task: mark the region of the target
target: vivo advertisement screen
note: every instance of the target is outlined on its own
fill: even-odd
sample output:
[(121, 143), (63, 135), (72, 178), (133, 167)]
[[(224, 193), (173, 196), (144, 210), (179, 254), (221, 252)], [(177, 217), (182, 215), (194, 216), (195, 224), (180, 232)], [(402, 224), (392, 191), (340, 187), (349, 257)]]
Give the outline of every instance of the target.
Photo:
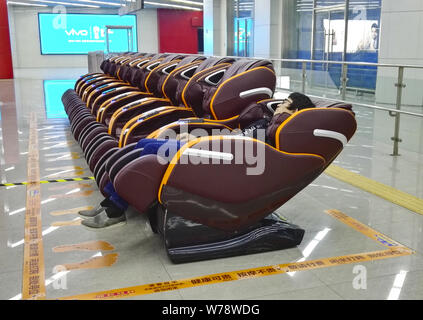
[[(133, 42), (132, 51), (137, 52), (136, 15), (130, 15), (121, 16), (117, 15), (89, 14), (67, 14), (39, 13), (39, 29), (42, 54), (87, 54), (89, 51), (106, 50), (106, 43), (105, 26), (132, 26), (133, 35), (132, 40)], [(123, 52), (130, 51), (129, 44), (129, 36), (127, 30), (123, 29), (109, 30), (109, 48), (110, 52)]]

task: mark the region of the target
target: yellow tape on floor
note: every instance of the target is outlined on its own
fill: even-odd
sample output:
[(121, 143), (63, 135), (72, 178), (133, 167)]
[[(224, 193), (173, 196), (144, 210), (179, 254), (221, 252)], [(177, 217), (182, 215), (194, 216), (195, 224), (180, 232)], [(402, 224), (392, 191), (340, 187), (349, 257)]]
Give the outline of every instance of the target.
[(165, 282), (155, 283), (111, 290), (91, 293), (60, 298), (60, 300), (105, 300), (118, 299), (138, 296), (193, 287), (239, 280), (249, 279), (278, 274), (316, 269), (346, 264), (353, 264), (404, 256), (410, 255), (415, 253), (413, 250), (406, 247), (375, 230), (367, 226), (337, 210), (327, 210), (326, 213), (372, 239), (389, 248), (385, 250), (356, 254), (319, 259), (301, 262), (296, 262), (255, 268), (209, 275)]
[(354, 219), (350, 217), (338, 210), (333, 209), (331, 210), (326, 210), (325, 212), (340, 221), (366, 236), (389, 248), (398, 247), (406, 247), (401, 244), (393, 240), (387, 236)]
[(46, 294), (45, 283), (45, 275), (44, 256), (42, 234), (40, 188), (39, 177), (40, 173), (39, 166), (38, 141), (37, 122), (36, 113), (31, 113), (30, 126), (29, 147), (27, 165), (27, 173), (29, 181), (35, 181), (27, 185), (26, 203), (25, 224), (23, 272), (22, 281), (22, 299), (45, 299)]
[(155, 283), (92, 293), (59, 298), (59, 300), (108, 300), (125, 298), (187, 288), (239, 280), (250, 279), (273, 275), (328, 267), (346, 264), (358, 263), (410, 255), (410, 251), (403, 248), (379, 251), (328, 258), (299, 262), (275, 265), (257, 268), (247, 269), (237, 271), (220, 273), (205, 276), (195, 277), (179, 280)]
[(91, 180), (95, 180), (95, 178), (93, 177), (81, 177), (79, 178), (68, 178), (62, 179), (46, 180), (34, 181), (24, 182), (20, 182), (8, 183), (0, 184), (0, 187), (7, 187), (14, 186), (27, 185), (31, 183), (35, 183), (46, 184), (50, 183), (69, 182), (78, 181)]
[(325, 173), (330, 176), (352, 185), (382, 198), (405, 208), (416, 213), (423, 214), (423, 199), (414, 196), (391, 187), (345, 169), (335, 165), (331, 165), (326, 169)]

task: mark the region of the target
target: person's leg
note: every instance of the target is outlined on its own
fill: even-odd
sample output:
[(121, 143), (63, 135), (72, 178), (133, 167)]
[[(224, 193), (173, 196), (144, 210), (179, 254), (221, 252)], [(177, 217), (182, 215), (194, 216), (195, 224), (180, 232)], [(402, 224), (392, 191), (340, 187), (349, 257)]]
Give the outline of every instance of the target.
[[(103, 200), (98, 207), (92, 210), (82, 211), (79, 212), (80, 215), (88, 219), (82, 221), (81, 224), (87, 227), (94, 229), (108, 228), (114, 225), (121, 224), (126, 222), (125, 212), (129, 205), (120, 197), (114, 189), (113, 185), (111, 182), (105, 187), (104, 191), (110, 196)], [(175, 154), (184, 143), (176, 140), (171, 140), (141, 139), (136, 148), (142, 149), (140, 156), (151, 154), (157, 154), (159, 150), (163, 145), (167, 144), (168, 148), (166, 152), (166, 156), (171, 157)]]
[(104, 200), (100, 202), (100, 204), (96, 207), (90, 210), (82, 210), (78, 212), (79, 215), (85, 218), (90, 218), (95, 216), (106, 209), (106, 208), (111, 207), (114, 205), (112, 201), (110, 199), (106, 198)]
[(106, 186), (105, 191), (109, 196), (109, 197), (102, 201), (102, 204), (107, 205), (97, 212), (97, 214), (82, 221), (81, 223), (82, 225), (91, 229), (103, 229), (127, 223), (126, 222), (125, 212), (129, 205), (116, 193), (111, 182)]
[[(113, 212), (112, 215), (117, 216), (122, 215), (118, 207), (115, 206), (113, 202), (109, 198), (105, 198), (104, 200), (99, 203), (96, 207), (90, 210), (82, 210), (77, 213), (84, 218), (92, 218), (101, 213), (101, 212), (106, 210), (106, 208), (113, 208), (108, 211)], [(137, 149), (144, 149), (145, 145), (152, 142), (156, 142), (158, 140), (154, 139), (142, 139), (136, 144), (138, 145), (134, 148)]]

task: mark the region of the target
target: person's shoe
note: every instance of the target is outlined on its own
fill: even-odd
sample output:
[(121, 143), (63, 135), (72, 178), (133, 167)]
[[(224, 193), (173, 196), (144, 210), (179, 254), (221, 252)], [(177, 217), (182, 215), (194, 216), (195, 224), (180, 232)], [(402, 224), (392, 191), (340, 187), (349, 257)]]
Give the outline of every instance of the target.
[(100, 212), (100, 213), (93, 217), (81, 221), (81, 225), (90, 229), (93, 230), (109, 229), (113, 227), (115, 227), (126, 224), (126, 218), (124, 213), (120, 216), (111, 218), (107, 216), (106, 210), (104, 210)]
[(84, 218), (90, 218), (94, 217), (106, 209), (106, 207), (103, 207), (100, 203), (96, 208), (89, 210), (83, 210), (78, 212), (78, 216), (79, 215)]

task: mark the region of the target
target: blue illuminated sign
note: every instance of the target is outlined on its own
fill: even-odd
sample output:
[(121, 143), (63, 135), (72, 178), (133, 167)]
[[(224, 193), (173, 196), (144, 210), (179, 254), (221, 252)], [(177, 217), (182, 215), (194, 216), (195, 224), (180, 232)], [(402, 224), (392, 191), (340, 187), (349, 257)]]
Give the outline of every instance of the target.
[(73, 89), (77, 80), (44, 80), (44, 91), (45, 99), (46, 119), (64, 118), (68, 118), (67, 117), (61, 98), (65, 91), (69, 89)]
[[(133, 36), (133, 42), (132, 51), (137, 52), (137, 36), (136, 15), (124, 15), (126, 16), (99, 14), (68, 14), (38, 13), (39, 23), (40, 45), (42, 54), (86, 54), (90, 51), (105, 50), (106, 44), (105, 25), (122, 26), (132, 26)], [(123, 52), (130, 51), (128, 41), (127, 30), (115, 29), (109, 31), (109, 42), (110, 52)]]

